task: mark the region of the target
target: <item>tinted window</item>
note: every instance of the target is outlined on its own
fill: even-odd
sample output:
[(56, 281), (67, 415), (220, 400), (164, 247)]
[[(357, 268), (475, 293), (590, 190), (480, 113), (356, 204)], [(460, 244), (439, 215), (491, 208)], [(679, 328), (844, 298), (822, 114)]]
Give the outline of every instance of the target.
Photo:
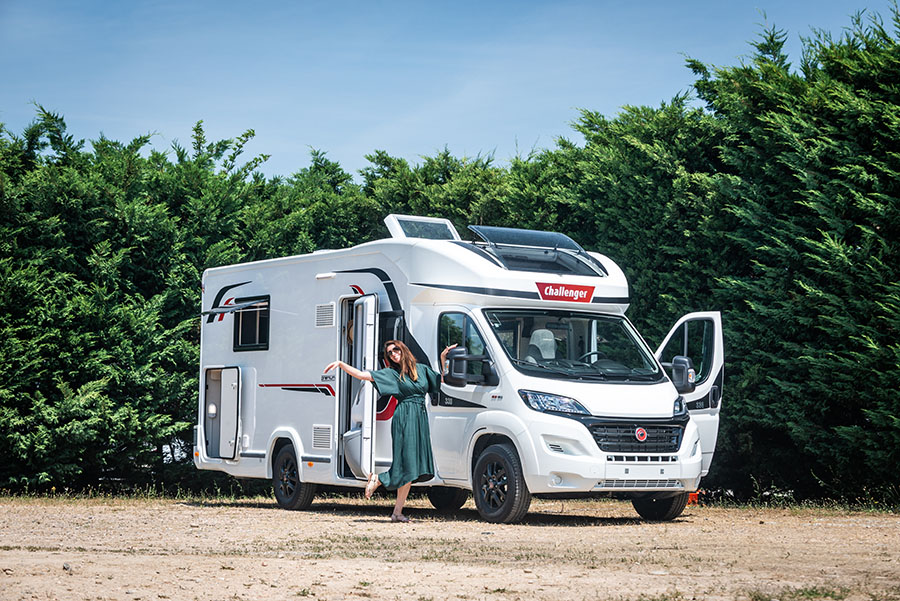
[(671, 363), (674, 357), (679, 355), (688, 357), (692, 360), (696, 374), (696, 383), (702, 383), (708, 376), (712, 365), (714, 340), (714, 323), (707, 319), (694, 319), (681, 324), (666, 345), (661, 356), (662, 363)]
[[(469, 355), (478, 356), (488, 356), (487, 350), (483, 339), (474, 322), (466, 315), (462, 313), (443, 313), (439, 319), (438, 355), (448, 346), (455, 344), (466, 349)], [(467, 374), (478, 376), (482, 374), (482, 361), (468, 361)]]
[(253, 303), (234, 312), (234, 351), (268, 350), (269, 342), (269, 323), (270, 319), (269, 296), (235, 299), (235, 304)]

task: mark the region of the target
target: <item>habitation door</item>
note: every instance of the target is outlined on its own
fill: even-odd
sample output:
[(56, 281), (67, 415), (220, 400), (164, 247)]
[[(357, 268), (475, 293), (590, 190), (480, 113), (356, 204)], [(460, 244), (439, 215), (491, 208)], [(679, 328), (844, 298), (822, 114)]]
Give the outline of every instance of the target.
[[(377, 297), (373, 294), (362, 296), (354, 302), (354, 349), (353, 366), (364, 371), (372, 371), (377, 369)], [(358, 439), (359, 449), (360, 467), (366, 478), (375, 470), (376, 408), (376, 390), (372, 382), (363, 381), (357, 393), (362, 409), (362, 417), (361, 434)]]
[(238, 367), (206, 369), (204, 432), (207, 456), (212, 458), (235, 459), (239, 445), (237, 444), (240, 406), (240, 371)]
[(688, 357), (692, 360), (696, 372), (695, 391), (682, 394), (693, 419), (697, 424), (700, 432), (702, 456), (702, 475), (706, 475), (711, 463), (717, 440), (724, 374), (724, 357), (722, 325), (720, 312), (699, 312), (687, 314), (678, 320), (656, 352), (656, 358), (666, 367), (670, 366), (674, 357), (679, 355)]

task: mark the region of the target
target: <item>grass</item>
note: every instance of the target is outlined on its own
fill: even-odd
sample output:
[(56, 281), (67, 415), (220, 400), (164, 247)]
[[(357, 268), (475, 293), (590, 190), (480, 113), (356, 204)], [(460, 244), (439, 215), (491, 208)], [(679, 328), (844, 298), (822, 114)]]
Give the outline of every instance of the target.
[(850, 592), (848, 589), (842, 587), (836, 588), (832, 588), (821, 586), (811, 587), (793, 588), (789, 587), (781, 589), (776, 592), (765, 592), (758, 590), (752, 590), (748, 592), (749, 601), (823, 601), (827, 600), (840, 601), (846, 598)]

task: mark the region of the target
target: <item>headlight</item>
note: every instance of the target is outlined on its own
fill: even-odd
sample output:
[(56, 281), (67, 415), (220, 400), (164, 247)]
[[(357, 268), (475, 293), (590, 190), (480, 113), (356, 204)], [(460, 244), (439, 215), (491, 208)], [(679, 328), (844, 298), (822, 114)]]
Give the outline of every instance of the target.
[(678, 396), (674, 402), (673, 407), (673, 417), (679, 417), (688, 413), (687, 409), (686, 404), (682, 396)]
[(524, 402), (532, 409), (543, 412), (550, 411), (590, 415), (590, 412), (577, 401), (571, 398), (552, 394), (524, 390), (520, 390), (519, 393)]

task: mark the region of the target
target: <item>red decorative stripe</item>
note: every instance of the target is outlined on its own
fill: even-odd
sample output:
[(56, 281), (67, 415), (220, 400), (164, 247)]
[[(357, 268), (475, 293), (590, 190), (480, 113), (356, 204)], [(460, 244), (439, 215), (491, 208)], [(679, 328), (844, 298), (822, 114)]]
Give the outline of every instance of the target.
[(391, 396), (385, 408), (382, 410), (376, 413), (376, 420), (380, 421), (384, 421), (388, 420), (392, 418), (398, 404), (398, 400), (393, 396)]

